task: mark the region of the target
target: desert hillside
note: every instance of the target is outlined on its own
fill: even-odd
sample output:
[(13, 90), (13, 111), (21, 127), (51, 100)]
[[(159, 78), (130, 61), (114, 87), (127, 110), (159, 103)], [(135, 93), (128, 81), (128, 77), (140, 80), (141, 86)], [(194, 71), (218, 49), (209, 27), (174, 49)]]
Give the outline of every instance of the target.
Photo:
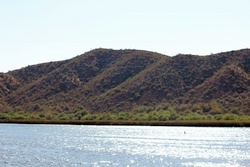
[(108, 112), (127, 111), (140, 106), (148, 106), (155, 107), (163, 104), (185, 106), (192, 106), (203, 103), (210, 105), (210, 109), (216, 105), (222, 112), (227, 112), (234, 108), (249, 115), (250, 113), (250, 50), (248, 49), (227, 52), (204, 56), (180, 54), (172, 57), (148, 51), (134, 50), (123, 50), (97, 49), (68, 60), (57, 62), (52, 62), (30, 66), (17, 70), (6, 73), (0, 73), (0, 103), (1, 111), (23, 110), (31, 112), (38, 111), (54, 110), (60, 112), (72, 112), (79, 108), (88, 110), (94, 112)]

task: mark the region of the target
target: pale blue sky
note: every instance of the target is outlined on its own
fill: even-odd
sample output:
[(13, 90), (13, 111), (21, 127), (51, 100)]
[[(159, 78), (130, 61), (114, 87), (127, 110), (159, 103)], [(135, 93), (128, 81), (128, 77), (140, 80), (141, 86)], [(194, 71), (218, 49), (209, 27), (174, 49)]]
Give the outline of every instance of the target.
[(130, 49), (139, 49), (153, 51), (165, 54), (171, 56), (181, 53), (186, 53), (204, 55), (226, 51), (241, 49), (250, 47), (250, 0), (138, 0), (34, 0), (0, 0), (0, 52), (1, 56), (0, 67), (0, 73), (34, 64), (71, 58), (95, 48)]

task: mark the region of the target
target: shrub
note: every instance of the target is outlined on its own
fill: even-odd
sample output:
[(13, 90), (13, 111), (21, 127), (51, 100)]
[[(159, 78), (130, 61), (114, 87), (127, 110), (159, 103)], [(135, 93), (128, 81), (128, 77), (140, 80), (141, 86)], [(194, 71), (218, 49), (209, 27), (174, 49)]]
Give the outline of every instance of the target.
[(210, 111), (212, 109), (210, 105), (208, 104), (203, 104), (202, 107), (202, 111), (206, 113)]
[(226, 114), (223, 116), (223, 120), (238, 120), (239, 116), (238, 118), (238, 115), (234, 114)]
[(193, 105), (191, 110), (194, 112), (199, 111), (197, 110), (202, 110), (202, 108), (200, 104), (195, 104)]
[(162, 109), (165, 110), (167, 110), (169, 106), (170, 105), (166, 103), (162, 105)]
[(222, 112), (220, 108), (214, 108), (216, 109), (212, 109), (210, 112), (211, 115), (215, 115), (222, 114)]
[(169, 120), (176, 120), (179, 116), (180, 115), (173, 111), (170, 112)]
[(40, 118), (44, 118), (46, 116), (42, 113), (40, 114), (39, 115)]
[(214, 119), (213, 115), (209, 114), (207, 116), (207, 120), (214, 120)]
[(79, 109), (74, 112), (75, 113), (74, 116), (76, 118), (79, 120), (83, 118), (81, 117), (84, 117), (86, 115), (87, 115), (91, 113), (87, 110), (79, 110)]
[(120, 120), (127, 120), (127, 118), (128, 120), (127, 115), (129, 115), (123, 112), (122, 112), (118, 114), (117, 119)]
[(100, 115), (99, 119), (102, 120), (115, 120), (115, 116), (112, 114), (108, 113), (104, 113)]
[(148, 120), (147, 114), (143, 113), (138, 114), (134, 115), (133, 120), (138, 120), (143, 121)]
[(148, 117), (149, 122), (150, 121), (154, 120), (158, 120), (159, 115), (158, 112), (154, 111), (155, 112), (150, 112), (148, 115), (147, 113)]
[(4, 113), (0, 113), (0, 119), (9, 119), (10, 118), (9, 115), (8, 115)]
[(159, 121), (165, 121), (169, 120), (169, 115), (160, 115), (158, 118)]
[(217, 114), (215, 115), (214, 116), (215, 120), (222, 120), (222, 114)]
[(195, 112), (190, 112), (192, 113), (188, 113), (184, 118), (186, 120), (205, 120), (206, 118), (206, 116), (204, 115), (199, 114)]
[(63, 113), (61, 113), (58, 117), (59, 120), (69, 120), (69, 119), (68, 115), (67, 115)]
[(230, 113), (238, 115), (242, 115), (242, 114), (241, 110), (240, 112), (238, 108), (232, 108), (230, 111)]

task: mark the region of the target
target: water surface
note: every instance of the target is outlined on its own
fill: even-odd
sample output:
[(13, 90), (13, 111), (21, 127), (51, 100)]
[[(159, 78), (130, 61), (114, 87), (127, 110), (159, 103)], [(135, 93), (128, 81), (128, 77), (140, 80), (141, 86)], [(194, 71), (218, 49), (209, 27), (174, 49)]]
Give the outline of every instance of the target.
[(13, 166), (17, 167), (30, 166), (91, 166), (95, 167), (102, 166), (193, 166), (249, 166), (250, 162), (250, 128), (216, 128), (194, 127), (161, 127), (139, 126), (97, 126), (75, 125), (48, 125), (6, 124), (0, 124), (0, 166)]

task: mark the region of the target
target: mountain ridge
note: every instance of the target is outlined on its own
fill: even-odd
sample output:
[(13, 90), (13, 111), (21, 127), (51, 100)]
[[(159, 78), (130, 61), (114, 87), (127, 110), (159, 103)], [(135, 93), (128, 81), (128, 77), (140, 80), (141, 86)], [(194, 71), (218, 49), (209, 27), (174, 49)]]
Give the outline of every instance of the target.
[(172, 57), (153, 52), (138, 50), (126, 50), (96, 49), (86, 53), (64, 61), (52, 62), (29, 66), (21, 69), (0, 74), (0, 101), (2, 112), (8, 108), (14, 109), (18, 107), (26, 111), (33, 112), (36, 110), (43, 111), (50, 109), (60, 112), (72, 112), (79, 108), (85, 109), (95, 112), (113, 112), (130, 110), (137, 106), (156, 106), (163, 103), (177, 104), (195, 104), (195, 103), (216, 101), (225, 112), (235, 107), (247, 114), (250, 114), (249, 108), (250, 82), (250, 49), (245, 49), (234, 51), (225, 52), (204, 56), (181, 54)]

